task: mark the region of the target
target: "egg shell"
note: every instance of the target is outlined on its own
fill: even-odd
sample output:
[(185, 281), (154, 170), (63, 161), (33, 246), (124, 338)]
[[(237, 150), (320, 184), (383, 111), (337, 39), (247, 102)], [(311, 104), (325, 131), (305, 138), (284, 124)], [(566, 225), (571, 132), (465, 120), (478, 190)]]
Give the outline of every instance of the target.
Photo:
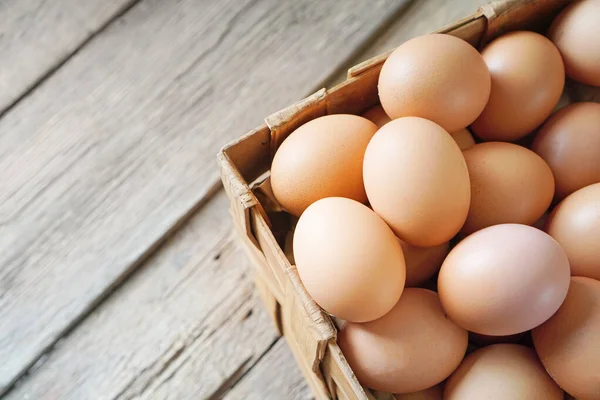
[(460, 130), (451, 134), (453, 138), (456, 142), (461, 150), (465, 150), (475, 145), (475, 141), (471, 133), (466, 127)]
[(399, 301), (391, 311), (380, 319), (364, 324), (356, 324), (348, 323), (343, 326), (338, 337), (338, 343), (360, 383), (371, 388), (392, 393), (408, 393), (420, 391), (440, 383), (452, 373), (464, 357), (467, 346), (467, 332), (457, 326), (445, 317), (436, 293), (426, 289), (416, 288), (406, 288)]
[(391, 121), (390, 117), (386, 113), (381, 105), (377, 105), (369, 109), (361, 115), (375, 124), (379, 128), (380, 128), (387, 123)]
[(464, 128), (474, 121), (484, 108), (490, 93), (490, 75), (482, 58), (475, 48), (465, 41), (454, 36), (442, 34), (430, 34), (411, 39), (393, 51), (382, 66), (378, 84), (379, 96), (381, 103), (387, 114), (393, 119), (409, 116), (415, 116), (428, 119), (440, 125), (449, 132), (454, 132)]
[(395, 397), (396, 400), (443, 400), (443, 388), (442, 384), (439, 384), (430, 388), (417, 392), (402, 394), (396, 394)]
[(368, 143), (377, 130), (377, 126), (370, 121), (360, 116), (344, 114), (322, 116), (310, 121), (294, 131), (283, 142), (275, 154), (271, 169), (271, 184), (274, 195), (284, 209), (295, 216), (299, 216), (311, 204), (320, 199), (327, 197), (346, 197), (363, 203), (367, 201), (362, 175), (363, 158)]
[(442, 265), (438, 278), (438, 291), (443, 307), (450, 319), (463, 328), (476, 333), (495, 336), (515, 334), (529, 330), (544, 322), (553, 315), (563, 302), (569, 286), (570, 269), (566, 254), (555, 240), (544, 232), (530, 226), (517, 224), (500, 224), (483, 229), (467, 237), (451, 250)]
[(449, 243), (447, 242), (437, 246), (425, 248), (413, 246), (403, 241), (399, 240), (402, 248), (405, 259), (406, 271), (406, 281), (405, 286), (410, 287), (419, 286), (433, 276), (440, 268), (444, 259), (448, 253), (449, 247)]
[(412, 245), (422, 247), (433, 247), (449, 241), (462, 227), (468, 211), (470, 200), (470, 186), (467, 168), (461, 150), (448, 133), (438, 125), (426, 119), (415, 117), (406, 117), (393, 120), (384, 126), (374, 135), (367, 148), (364, 159), (363, 172), (364, 181), (369, 201), (374, 211), (386, 221), (400, 239)]
[(574, 103), (560, 110), (549, 118), (539, 130), (533, 142), (532, 149), (543, 158), (550, 167), (555, 177), (557, 199), (561, 199), (581, 188), (591, 184), (600, 182), (600, 103), (584, 102), (582, 103)]
[(554, 194), (554, 180), (553, 175), (549, 167), (540, 156), (528, 149), (514, 144), (501, 142), (479, 143), (463, 152), (469, 172), (471, 187), (471, 200), (468, 215), (465, 223), (461, 230), (462, 234), (469, 234), (485, 227), (503, 223), (533, 224), (545, 213), (552, 201)]
[(547, 35), (559, 49), (564, 62), (566, 73), (570, 78), (585, 84), (596, 86), (600, 86), (600, 39), (600, 0), (584, 0), (574, 2), (563, 10), (554, 20)]
[(532, 332), (533, 340), (536, 351), (545, 368), (555, 381), (565, 390), (576, 398), (583, 400), (591, 400), (600, 399), (600, 281), (584, 277), (572, 277), (569, 292), (563, 304), (555, 315)]
[(319, 200), (307, 208), (298, 221), (293, 239), (293, 249), (298, 273), (307, 291), (324, 310), (347, 321), (361, 322), (373, 320), (386, 314), (397, 302), (403, 290), (405, 281), (405, 264), (401, 246), (393, 233), (381, 218), (365, 205), (350, 199), (333, 197)]
[(551, 113), (560, 99), (564, 86), (564, 68), (559, 51), (550, 40), (537, 33), (525, 31), (516, 31), (501, 36), (490, 43), (481, 52), (489, 70), (492, 84), (489, 100), (484, 110), (471, 126), (471, 130), (482, 139), (488, 141), (513, 141), (523, 137), (537, 128)]
[(571, 276), (584, 276), (600, 280), (600, 182), (583, 188), (565, 198), (552, 212), (546, 226), (546, 232), (552, 236), (561, 246), (567, 255), (571, 268)]
[(522, 345), (510, 344), (497, 344), (482, 348), (468, 355), (446, 383), (444, 393), (444, 400), (554, 400), (563, 400), (564, 393), (546, 372), (533, 350)]

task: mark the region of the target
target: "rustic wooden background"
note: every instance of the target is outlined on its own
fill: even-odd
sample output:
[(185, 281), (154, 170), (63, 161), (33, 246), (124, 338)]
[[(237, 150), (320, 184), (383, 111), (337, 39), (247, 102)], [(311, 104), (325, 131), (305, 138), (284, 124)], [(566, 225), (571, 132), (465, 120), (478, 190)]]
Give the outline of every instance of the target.
[(290, 399), (312, 398), (283, 339), (278, 338), (257, 297), (245, 259), (231, 235), (227, 201), (219, 183), (215, 155), (222, 145), (261, 123), (261, 118), (319, 89), (340, 82), (349, 66), (396, 46), (414, 35), (426, 33), (474, 12), (485, 0), (343, 0), (214, 0), (4, 0), (0, 2), (0, 274), (0, 395), (8, 399)]

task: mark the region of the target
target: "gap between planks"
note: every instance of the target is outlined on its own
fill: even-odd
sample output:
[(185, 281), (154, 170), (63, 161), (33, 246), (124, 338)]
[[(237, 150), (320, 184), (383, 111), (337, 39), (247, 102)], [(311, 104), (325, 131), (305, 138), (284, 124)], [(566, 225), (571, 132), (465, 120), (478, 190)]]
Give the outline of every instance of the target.
[[(371, 36), (374, 28), (402, 4), (390, 0), (352, 6), (332, 1), (315, 3), (310, 9), (293, 2), (261, 1), (259, 7), (232, 1), (219, 3), (248, 13), (234, 27), (232, 13), (190, 1), (170, 2), (146, 0), (136, 4), (79, 51), (38, 88), (25, 97), (0, 120), (0, 164), (7, 169), (6, 191), (0, 204), (2, 265), (0, 312), (4, 326), (0, 338), (0, 358), (6, 361), (0, 368), (0, 394), (96, 306), (145, 259), (211, 190), (215, 189), (214, 155), (221, 145), (255, 124), (254, 120), (299, 98), (311, 82), (326, 79), (352, 48)], [(269, 92), (274, 73), (286, 82), (286, 90)], [(207, 80), (207, 71), (220, 71), (221, 81)], [(257, 103), (248, 93), (271, 93)], [(208, 35), (209, 42), (198, 42), (197, 35)], [(45, 299), (45, 307), (39, 307), (39, 298)], [(235, 75), (244, 70), (244, 79)], [(81, 80), (73, 87), (74, 76)], [(235, 111), (226, 107), (236, 103)], [(341, 33), (338, 24), (346, 25)]]

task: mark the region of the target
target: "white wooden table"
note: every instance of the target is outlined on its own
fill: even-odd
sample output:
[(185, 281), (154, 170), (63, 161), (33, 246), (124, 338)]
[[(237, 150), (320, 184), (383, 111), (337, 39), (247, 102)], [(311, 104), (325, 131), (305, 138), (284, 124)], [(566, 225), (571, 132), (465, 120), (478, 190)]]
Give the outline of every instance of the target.
[(303, 399), (311, 396), (283, 339), (278, 338), (255, 293), (245, 259), (232, 237), (226, 199), (218, 179), (215, 156), (221, 146), (260, 123), (263, 117), (321, 88), (339, 82), (349, 66), (474, 12), (484, 0), (416, 0), (411, 3), (398, 0), (284, 0), (4, 0), (0, 2), (0, 316), (0, 394), (9, 399), (271, 399)]

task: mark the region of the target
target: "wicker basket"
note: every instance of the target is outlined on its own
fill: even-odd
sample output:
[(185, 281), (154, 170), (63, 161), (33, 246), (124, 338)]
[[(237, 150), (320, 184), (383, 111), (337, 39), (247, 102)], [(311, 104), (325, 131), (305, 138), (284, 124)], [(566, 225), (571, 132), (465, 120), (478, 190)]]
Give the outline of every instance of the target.
[[(317, 399), (393, 399), (392, 394), (374, 393), (361, 387), (336, 343), (337, 328), (334, 320), (320, 309), (304, 288), (294, 267), (289, 242), (295, 219), (280, 209), (270, 190), (268, 173), (274, 152), (286, 137), (299, 126), (315, 118), (328, 114), (344, 113), (359, 114), (378, 103), (377, 84), (380, 69), (389, 53), (385, 53), (364, 62), (350, 69), (346, 81), (331, 89), (322, 89), (299, 102), (266, 118), (264, 124), (224, 147), (218, 155), (223, 183), (231, 202), (230, 210), (237, 233), (249, 258), (256, 267), (255, 283), (279, 333), (284, 335), (301, 369)], [(482, 7), (474, 14), (438, 31), (460, 37), (478, 48), (505, 32), (517, 29), (545, 31), (554, 16), (570, 1), (566, 0), (511, 0), (494, 2)], [(577, 98), (597, 98), (597, 92), (576, 84), (573, 89)]]

